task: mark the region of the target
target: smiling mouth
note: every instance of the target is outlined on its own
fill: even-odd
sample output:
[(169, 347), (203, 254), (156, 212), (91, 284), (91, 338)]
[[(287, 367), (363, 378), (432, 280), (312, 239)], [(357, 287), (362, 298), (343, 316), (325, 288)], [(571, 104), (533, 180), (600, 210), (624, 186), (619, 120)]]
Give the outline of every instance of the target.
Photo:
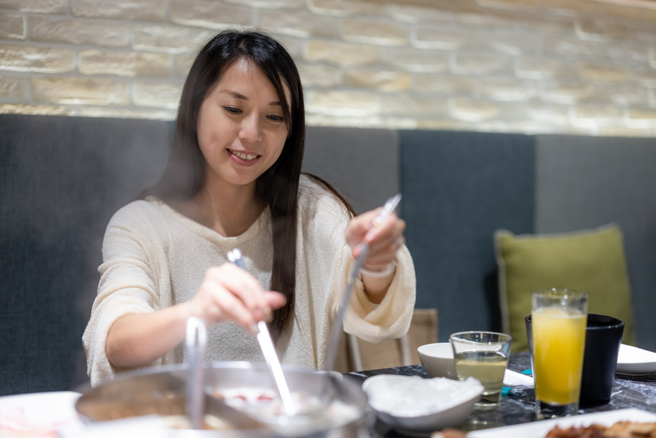
[(230, 149), (227, 149), (231, 154), (243, 160), (250, 161), (255, 160), (255, 159), (260, 157), (260, 155), (253, 154), (249, 154), (237, 151), (234, 151)]

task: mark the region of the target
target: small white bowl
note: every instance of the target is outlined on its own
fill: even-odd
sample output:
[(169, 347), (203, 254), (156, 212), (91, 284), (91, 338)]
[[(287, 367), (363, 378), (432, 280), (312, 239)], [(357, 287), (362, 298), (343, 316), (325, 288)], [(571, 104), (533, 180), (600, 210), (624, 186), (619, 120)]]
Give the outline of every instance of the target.
[(422, 433), (429, 433), (442, 428), (456, 426), (463, 423), (471, 412), (475, 404), (479, 399), (484, 389), (479, 381), (472, 378), (463, 381), (459, 381), (443, 378), (424, 379), (417, 376), (379, 375), (370, 378), (365, 381), (362, 388), (369, 398), (369, 404), (376, 412), (380, 420), (402, 432), (411, 434)]
[(454, 362), (454, 357), (452, 347), (448, 341), (444, 343), (435, 343), (423, 345), (417, 349), (420, 359), (422, 365), (430, 377), (446, 377), (452, 379), (457, 380), (457, 375)]

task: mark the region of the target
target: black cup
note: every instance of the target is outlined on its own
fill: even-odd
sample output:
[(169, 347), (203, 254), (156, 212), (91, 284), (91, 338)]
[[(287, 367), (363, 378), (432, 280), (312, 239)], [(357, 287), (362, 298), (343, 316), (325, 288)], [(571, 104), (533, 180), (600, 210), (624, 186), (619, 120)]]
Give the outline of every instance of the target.
[[(581, 407), (591, 407), (609, 403), (615, 376), (618, 355), (624, 328), (624, 322), (614, 317), (596, 314), (588, 314), (587, 322), (580, 398), (579, 403)], [(532, 337), (531, 314), (525, 318), (526, 328), (532, 364)]]

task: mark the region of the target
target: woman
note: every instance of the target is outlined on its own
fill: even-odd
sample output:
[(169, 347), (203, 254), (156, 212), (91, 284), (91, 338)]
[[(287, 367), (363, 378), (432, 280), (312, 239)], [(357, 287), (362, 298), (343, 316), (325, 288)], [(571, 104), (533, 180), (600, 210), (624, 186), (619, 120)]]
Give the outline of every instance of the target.
[[(113, 216), (105, 235), (99, 289), (83, 339), (92, 385), (112, 376), (118, 370), (184, 361), (183, 337), (188, 316), (200, 316), (209, 327), (207, 360), (262, 360), (258, 344), (248, 331), (259, 320), (267, 320), (282, 362), (320, 369), (324, 364), (330, 327), (346, 285), (348, 273), (363, 241), (371, 248), (345, 318), (345, 330), (369, 341), (402, 336), (408, 329), (415, 299), (415, 277), (411, 258), (403, 243), (404, 222), (393, 215), (381, 225), (372, 227), (377, 210), (354, 217), (348, 204), (327, 185), (314, 178), (300, 175), (305, 133), (303, 95), (298, 72), (289, 54), (274, 39), (260, 33), (228, 31), (215, 36), (199, 53), (186, 80), (180, 102), (169, 163), (159, 182)], [(247, 272), (227, 263), (227, 252), (238, 247), (243, 254)]]

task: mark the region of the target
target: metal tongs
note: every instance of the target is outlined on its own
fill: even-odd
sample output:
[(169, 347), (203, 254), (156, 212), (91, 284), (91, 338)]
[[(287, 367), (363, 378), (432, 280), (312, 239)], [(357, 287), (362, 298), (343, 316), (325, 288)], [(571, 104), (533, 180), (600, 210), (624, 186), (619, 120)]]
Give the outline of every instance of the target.
[[(280, 363), (278, 356), (268, 330), (266, 322), (260, 320), (252, 329), (257, 335), (258, 344), (259, 343), (267, 365), (272, 376), (281, 399), (286, 416), (293, 416), (297, 414), (297, 409), (293, 400)], [(243, 261), (241, 253), (239, 249), (235, 249), (227, 253), (229, 261), (246, 271)]]
[[(335, 320), (332, 325), (327, 357), (324, 369), (326, 373), (326, 385), (332, 383), (333, 376), (331, 374), (334, 364), (343, 328), (343, 319), (360, 270), (369, 252), (369, 245), (366, 243), (360, 243), (361, 251), (350, 273), (349, 280)], [(396, 195), (388, 199), (380, 212), (373, 222), (374, 227), (378, 226), (386, 220), (397, 207), (402, 197), (401, 193)], [(324, 404), (327, 404), (332, 396), (332, 392), (327, 388), (323, 392)]]

